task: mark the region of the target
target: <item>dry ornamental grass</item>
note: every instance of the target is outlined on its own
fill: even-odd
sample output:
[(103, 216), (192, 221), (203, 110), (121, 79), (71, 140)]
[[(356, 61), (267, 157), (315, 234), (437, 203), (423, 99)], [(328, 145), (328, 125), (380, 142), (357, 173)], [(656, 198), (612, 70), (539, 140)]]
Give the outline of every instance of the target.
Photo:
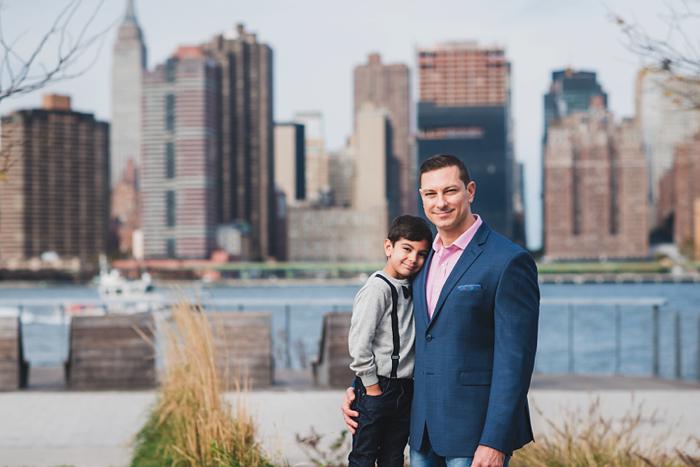
[[(640, 405), (634, 407), (620, 419), (614, 419), (604, 415), (599, 400), (595, 399), (586, 411), (570, 410), (562, 420), (545, 419), (550, 434), (536, 435), (537, 441), (515, 452), (510, 462), (510, 467), (678, 467), (687, 466), (700, 467), (700, 459), (687, 453), (693, 445), (695, 453), (700, 451), (700, 438), (689, 439), (684, 449), (679, 447), (668, 453), (665, 437), (645, 438), (640, 429), (644, 423), (656, 423), (655, 413), (647, 414)], [(347, 465), (344, 460), (350, 447), (343, 443), (345, 432), (329, 446), (321, 442), (323, 437), (312, 429), (310, 434), (305, 436), (297, 435), (297, 441), (306, 452), (311, 465), (318, 467), (341, 467)]]
[[(516, 452), (509, 466), (514, 467), (635, 467), (652, 466), (657, 467), (700, 466), (700, 459), (692, 456), (678, 447), (670, 454), (664, 447), (666, 438), (662, 436), (652, 439), (643, 437), (640, 428), (643, 423), (655, 423), (655, 413), (646, 414), (641, 405), (636, 406), (619, 419), (606, 418), (601, 409), (600, 400), (596, 398), (585, 412), (574, 410), (568, 412), (563, 421), (546, 420), (550, 434), (537, 436), (537, 441)], [(696, 450), (700, 450), (700, 440), (696, 438), (688, 440), (688, 445), (696, 445)]]
[[(165, 368), (162, 375), (158, 401), (148, 421), (137, 437), (132, 466), (144, 467), (169, 465), (174, 466), (213, 467), (233, 466), (248, 467), (269, 466), (255, 437), (254, 425), (240, 397), (235, 411), (223, 398), (222, 375), (218, 374), (215, 357), (211, 324), (200, 307), (190, 305), (184, 301), (172, 308), (172, 319), (164, 325), (165, 345)], [(236, 391), (246, 390), (238, 385)]]

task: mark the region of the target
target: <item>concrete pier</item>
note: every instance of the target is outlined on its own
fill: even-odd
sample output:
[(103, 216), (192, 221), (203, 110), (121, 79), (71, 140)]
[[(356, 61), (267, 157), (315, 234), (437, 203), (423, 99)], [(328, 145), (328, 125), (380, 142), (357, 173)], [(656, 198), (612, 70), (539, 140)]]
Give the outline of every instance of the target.
[[(53, 388), (45, 381), (35, 380), (30, 391), (0, 392), (0, 466), (47, 466), (72, 465), (77, 467), (124, 466), (129, 464), (133, 438), (145, 421), (156, 398), (156, 391), (69, 391)], [(535, 437), (548, 431), (545, 419), (562, 421), (567, 413), (578, 408), (585, 411), (598, 398), (603, 413), (616, 418), (639, 406), (652, 417), (645, 418), (639, 432), (650, 439), (669, 433), (664, 442), (669, 449), (676, 446), (692, 447), (686, 441), (689, 436), (700, 436), (700, 385), (636, 378), (569, 376), (536, 376), (530, 393)], [(288, 375), (289, 384), (282, 384), (267, 390), (255, 391), (242, 395), (230, 393), (225, 397), (234, 404), (242, 397), (258, 428), (258, 438), (270, 457), (280, 466), (285, 459), (293, 466), (309, 465), (305, 454), (296, 442), (295, 435), (308, 435), (312, 428), (324, 436), (322, 444), (330, 444), (344, 428), (339, 408), (344, 392), (337, 390), (319, 390), (311, 388), (297, 375)]]

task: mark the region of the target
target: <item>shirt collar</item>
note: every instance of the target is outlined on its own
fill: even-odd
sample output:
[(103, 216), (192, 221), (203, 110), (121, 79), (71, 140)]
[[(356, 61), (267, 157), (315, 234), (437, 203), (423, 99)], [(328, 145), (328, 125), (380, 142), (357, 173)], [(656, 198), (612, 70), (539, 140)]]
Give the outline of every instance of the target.
[[(456, 247), (462, 250), (466, 248), (478, 229), (482, 225), (482, 220), (478, 214), (474, 214), (475, 222), (452, 243), (448, 248)], [(434, 239), (432, 247), (435, 252), (439, 253), (444, 247), (442, 240), (438, 234)]]

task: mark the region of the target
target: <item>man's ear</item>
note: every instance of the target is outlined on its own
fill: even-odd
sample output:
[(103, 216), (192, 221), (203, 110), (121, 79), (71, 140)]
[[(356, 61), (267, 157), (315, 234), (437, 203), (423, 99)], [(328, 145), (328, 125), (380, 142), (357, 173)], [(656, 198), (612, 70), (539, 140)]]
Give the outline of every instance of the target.
[(470, 204), (474, 201), (476, 190), (476, 183), (472, 180), (467, 184), (466, 188), (468, 195), (468, 200)]

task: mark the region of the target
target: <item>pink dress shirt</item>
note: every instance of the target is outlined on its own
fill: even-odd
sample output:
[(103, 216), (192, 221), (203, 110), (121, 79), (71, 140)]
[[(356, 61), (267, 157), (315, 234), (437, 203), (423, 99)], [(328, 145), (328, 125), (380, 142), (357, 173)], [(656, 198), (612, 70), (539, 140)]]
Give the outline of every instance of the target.
[(476, 221), (449, 246), (445, 247), (438, 234), (435, 239), (432, 246), (434, 253), (429, 269), (426, 282), (426, 296), (428, 307), (428, 312), (429, 318), (432, 318), (442, 288), (457, 262), (481, 225), (482, 221), (478, 215), (474, 215)]

